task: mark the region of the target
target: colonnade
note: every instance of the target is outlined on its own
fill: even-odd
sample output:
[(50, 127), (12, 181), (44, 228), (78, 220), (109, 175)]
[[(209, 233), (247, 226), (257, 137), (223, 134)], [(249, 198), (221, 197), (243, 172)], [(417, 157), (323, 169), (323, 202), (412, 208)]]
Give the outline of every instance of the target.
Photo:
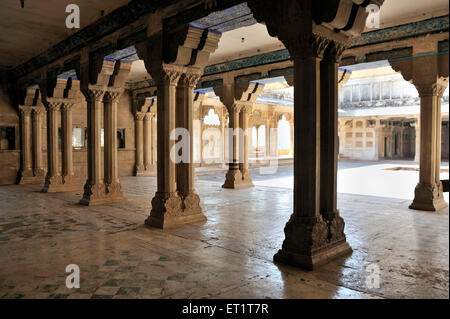
[[(122, 193), (118, 173), (117, 144), (117, 106), (124, 89), (124, 82), (130, 71), (131, 67), (131, 63), (119, 61), (112, 61), (101, 58), (95, 64), (87, 59), (83, 61), (77, 71), (77, 75), (81, 80), (81, 91), (86, 98), (87, 106), (88, 141), (88, 178), (84, 186), (84, 194), (79, 203), (85, 205), (94, 205), (103, 204), (111, 202), (121, 202), (126, 200)], [(101, 152), (101, 135), (102, 113), (104, 120), (104, 142), (103, 159)], [(97, 68), (91, 66), (96, 64)]]
[(136, 155), (135, 176), (147, 176), (156, 172), (154, 168), (156, 164), (155, 150), (156, 146), (153, 138), (156, 133), (156, 98), (147, 98), (142, 105), (135, 113), (135, 131)]
[[(54, 78), (43, 78), (40, 84), (40, 89), (42, 96), (42, 101), (45, 107), (47, 116), (47, 172), (42, 192), (50, 192), (73, 191), (79, 189), (74, 179), (72, 152), (72, 107), (81, 102), (79, 95), (80, 90), (79, 85), (79, 81), (60, 77)], [(59, 149), (59, 123), (61, 123), (61, 159)]]
[(22, 144), (21, 148), (22, 152), (21, 163), (21, 169), (19, 173), (19, 184), (39, 183), (43, 183), (45, 175), (45, 171), (42, 156), (42, 118), (45, 114), (45, 109), (40, 100), (39, 92), (40, 91), (34, 88), (29, 88), (26, 93), (24, 105), (20, 105), (19, 108), (21, 116), (21, 128)]
[[(311, 269), (334, 258), (352, 252), (344, 232), (345, 223), (337, 208), (338, 104), (339, 63), (352, 38), (364, 31), (366, 14), (365, 7), (369, 3), (383, 4), (382, 0), (366, 1), (359, 5), (354, 2), (342, 1), (325, 16), (315, 11), (311, 1), (281, 0), (247, 0), (256, 20), (265, 23), (270, 35), (278, 37), (288, 50), (293, 63), (294, 113), (292, 129), (294, 156), (294, 191), (293, 212), (285, 228), (285, 238), (282, 247), (274, 257), (276, 261)], [(146, 224), (161, 228), (207, 220), (199, 205), (200, 199), (194, 188), (193, 134), (180, 154), (173, 154), (175, 141), (183, 138), (183, 134), (173, 134), (175, 128), (182, 128), (189, 132), (193, 132), (194, 106), (194, 90), (212, 53), (217, 49), (220, 37), (217, 33), (187, 25), (175, 30), (164, 30), (162, 21), (153, 21), (145, 40), (136, 44), (137, 53), (157, 87), (157, 191), (152, 201), (152, 208)], [(87, 55), (82, 57), (77, 75), (80, 80), (80, 88), (87, 101), (88, 119), (88, 175), (81, 204), (92, 205), (125, 200), (122, 194), (117, 167), (117, 103), (123, 91), (124, 82), (132, 64), (107, 60), (94, 61)], [(392, 65), (417, 86), (421, 100), (420, 181), (416, 188), (416, 196), (411, 209), (438, 210), (446, 206), (442, 196), (442, 184), (439, 179), (440, 165), (440, 99), (448, 82), (448, 61), (435, 54), (426, 54), (415, 49), (417, 56), (405, 61), (395, 61)], [(69, 149), (71, 115), (67, 81), (46, 79), (42, 85), (42, 99), (47, 111), (48, 167), (44, 191), (68, 190), (71, 184), (71, 153)], [(244, 86), (226, 85), (216, 92), (228, 110), (230, 130), (242, 129), (242, 134), (228, 134), (230, 162), (223, 188), (240, 188), (253, 186), (248, 168), (248, 132), (249, 114), (264, 85), (255, 80)], [(148, 137), (149, 125), (138, 124), (148, 116), (147, 112), (138, 111), (136, 129), (137, 143), (143, 151), (136, 150), (137, 159), (136, 174), (143, 171), (150, 160)], [(62, 109), (63, 170), (58, 173), (58, 113)], [(101, 115), (104, 111), (105, 140), (103, 172), (100, 140)], [(26, 160), (24, 169), (29, 175), (30, 161)], [(28, 119), (24, 116), (25, 126), (29, 129)]]

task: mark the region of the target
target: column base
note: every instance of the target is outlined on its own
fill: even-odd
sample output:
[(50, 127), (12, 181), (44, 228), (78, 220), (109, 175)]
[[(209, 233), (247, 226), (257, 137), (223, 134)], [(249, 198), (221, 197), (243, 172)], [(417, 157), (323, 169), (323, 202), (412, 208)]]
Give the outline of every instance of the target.
[(79, 202), (79, 204), (87, 206), (102, 205), (110, 202), (111, 201), (106, 198), (106, 190), (105, 185), (101, 182), (100, 182), (96, 184), (91, 184), (88, 180), (84, 186), (84, 192), (83, 197)]
[(19, 172), (18, 183), (19, 184), (23, 185), (30, 184), (40, 184), (45, 183), (45, 175), (34, 175), (32, 170), (27, 170)]
[(321, 216), (317, 218), (301, 217), (292, 216), (286, 225), (285, 230), (286, 237), (283, 243), (282, 249), (277, 252), (274, 257), (274, 261), (303, 268), (307, 270), (312, 270), (319, 266), (327, 263), (337, 257), (350, 254), (353, 251), (347, 242), (343, 229), (344, 224), (342, 218), (338, 217), (329, 222), (324, 221)]
[(62, 188), (63, 184), (62, 176), (58, 175), (54, 175), (56, 176), (46, 176), (44, 186), (41, 192), (46, 193), (60, 192)]
[(309, 255), (282, 249), (278, 251), (274, 257), (274, 261), (293, 266), (302, 268), (308, 270), (313, 270), (320, 266), (325, 264), (338, 257), (348, 255), (352, 253), (352, 249), (346, 241), (343, 241), (326, 247)]
[(59, 176), (52, 177), (48, 183), (46, 178), (44, 187), (41, 192), (47, 193), (68, 192), (72, 192), (79, 191), (81, 187), (77, 184), (75, 179), (73, 176), (69, 177), (65, 176), (61, 176), (57, 175)]
[[(202, 222), (206, 221), (206, 218), (201, 211), (197, 208), (197, 200), (194, 195), (185, 199), (184, 203), (177, 193), (163, 193), (157, 192), (152, 200), (152, 209), (150, 215), (145, 222), (146, 225), (157, 228), (164, 229), (179, 226), (184, 224)], [(182, 208), (187, 205), (186, 209)]]
[(155, 171), (149, 170), (136, 170), (135, 172), (135, 176), (137, 177), (154, 176), (155, 176)]
[(412, 204), (408, 207), (413, 210), (432, 211), (439, 211), (449, 206), (444, 200), (443, 195), (443, 187), (442, 183), (436, 184), (432, 184), (418, 183), (415, 189), (415, 197)]
[(119, 181), (116, 181), (106, 185), (106, 197), (107, 201), (115, 203), (126, 202), (127, 200), (124, 196), (121, 190), (121, 185)]
[(246, 180), (244, 180), (240, 170), (233, 170), (228, 170), (225, 182), (222, 186), (222, 188), (232, 189), (236, 189), (249, 188), (254, 186), (250, 178), (250, 181)]
[(251, 174), (249, 170), (245, 170), (244, 172), (241, 172), (242, 176), (242, 185), (247, 185), (244, 187), (254, 187), (254, 185), (251, 178)]
[(183, 206), (184, 210), (183, 214), (186, 215), (199, 215), (201, 214), (206, 222), (206, 217), (203, 215), (202, 210), (200, 204), (200, 197), (195, 193), (191, 193), (183, 199)]

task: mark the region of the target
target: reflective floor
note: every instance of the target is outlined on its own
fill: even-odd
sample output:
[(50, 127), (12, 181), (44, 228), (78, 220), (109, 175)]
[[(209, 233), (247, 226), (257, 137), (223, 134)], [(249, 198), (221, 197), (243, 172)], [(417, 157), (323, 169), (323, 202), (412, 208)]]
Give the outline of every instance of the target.
[[(292, 211), (292, 189), (277, 186), (274, 181), (267, 186), (258, 185), (260, 181), (290, 176), (293, 168), (280, 168), (276, 175), (263, 176), (253, 171), (256, 187), (237, 191), (222, 189), (223, 174), (200, 176), (196, 184), (208, 222), (165, 231), (144, 227), (143, 223), (150, 210), (150, 202), (155, 190), (156, 179), (152, 177), (128, 177), (121, 180), (128, 203), (89, 208), (77, 205), (82, 192), (61, 194), (42, 194), (37, 187), (15, 185), (0, 187), (0, 298), (449, 298), (449, 209), (436, 213), (412, 211), (407, 208), (411, 200), (350, 194), (338, 194), (338, 206), (346, 222), (347, 239), (354, 251), (352, 255), (337, 260), (311, 272), (273, 263), (272, 258), (284, 240), (283, 228)], [(80, 266), (80, 289), (66, 289), (66, 267), (69, 263)]]

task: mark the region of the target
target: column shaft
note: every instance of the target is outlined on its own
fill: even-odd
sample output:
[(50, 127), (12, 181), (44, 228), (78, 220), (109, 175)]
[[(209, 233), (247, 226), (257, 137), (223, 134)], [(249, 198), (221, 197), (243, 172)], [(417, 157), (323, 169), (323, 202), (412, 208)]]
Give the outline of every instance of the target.
[(337, 191), (338, 145), (338, 65), (335, 61), (323, 60), (321, 63), (320, 78), (321, 76), (321, 103), (320, 126), (321, 130), (320, 139), (321, 151), (320, 158), (320, 165), (321, 205), (320, 210), (324, 218), (328, 220), (332, 220), (337, 212)]
[(33, 111), (33, 137), (34, 139), (33, 144), (33, 148), (34, 166), (33, 168), (35, 177), (44, 177), (44, 170), (42, 158), (42, 113), (46, 111), (42, 107), (38, 108)]
[(150, 170), (152, 158), (151, 160), (151, 126), (152, 118), (150, 113), (147, 113), (144, 118), (143, 125), (143, 157), (144, 167), (146, 171)]
[(143, 120), (146, 114), (142, 113), (137, 113), (135, 117), (135, 122), (136, 128), (135, 126), (136, 134), (135, 146), (136, 148), (136, 154), (135, 175), (137, 176), (141, 176), (143, 175), (144, 167), (144, 154), (143, 150), (144, 140), (144, 136)]
[(31, 150), (32, 143), (31, 138), (31, 107), (25, 107), (20, 107), (21, 113), (21, 124), (22, 146), (21, 168), (20, 179), (21, 184), (29, 182), (29, 178), (33, 177)]
[(171, 133), (175, 129), (176, 121), (175, 115), (176, 105), (176, 87), (181, 74), (179, 72), (170, 70), (163, 70), (160, 78), (156, 79), (158, 83), (157, 125), (157, 192), (152, 200), (152, 209), (150, 215), (146, 221), (146, 224), (154, 227), (163, 228), (169, 227), (179, 223), (183, 223), (183, 218), (179, 215), (182, 211), (182, 203), (180, 198), (177, 193), (176, 178), (176, 170), (175, 163), (171, 158), (171, 151), (174, 145), (175, 141), (171, 139)]
[(121, 185), (119, 180), (118, 165), (118, 154), (117, 131), (117, 107), (121, 93), (113, 91), (108, 91), (105, 96), (104, 113), (104, 133), (105, 137), (104, 154), (104, 165), (105, 171), (104, 173), (107, 196), (109, 201), (118, 202), (126, 201), (121, 190)]
[(440, 178), (441, 148), (441, 134), (442, 130), (441, 109), (441, 98), (447, 84), (447, 81), (439, 81), (436, 83), (430, 83), (417, 86), (420, 97), (420, 165), (419, 182), (415, 189), (415, 197), (413, 203), (409, 206), (412, 209), (431, 211), (438, 211), (448, 206), (443, 197), (443, 187)]
[(62, 171), (63, 181), (66, 186), (70, 185), (74, 183), (73, 159), (72, 136), (72, 105), (66, 103), (62, 105), (62, 115), (61, 119), (62, 135)]
[[(240, 126), (243, 130), (241, 132), (243, 136), (240, 138), (240, 142), (242, 142), (242, 146), (240, 146), (240, 150), (242, 150), (242, 153), (240, 157), (240, 162), (239, 166), (241, 171), (242, 179), (242, 187), (252, 187), (253, 185), (251, 178), (251, 175), (249, 169), (249, 141), (248, 122), (250, 107), (246, 106), (240, 111)], [(258, 139), (258, 129), (257, 131), (257, 141)], [(258, 143), (257, 144), (257, 151), (258, 149)]]
[(58, 125), (58, 119), (60, 115), (60, 111), (61, 103), (57, 102), (48, 102), (47, 105), (47, 158), (48, 166), (47, 173), (44, 186), (41, 192), (52, 192), (59, 191), (62, 184), (61, 174), (60, 176), (59, 168)]
[(177, 127), (185, 129), (188, 139), (183, 146), (181, 155), (187, 159), (187, 162), (177, 163), (177, 189), (179, 194), (183, 200), (183, 204), (184, 208), (183, 213), (184, 218), (188, 218), (193, 221), (206, 221), (206, 218), (203, 214), (200, 205), (200, 199), (195, 190), (194, 185), (195, 174), (194, 169), (194, 89), (199, 79), (199, 75), (187, 73), (182, 76), (179, 83), (177, 91)]
[(270, 153), (271, 146), (270, 135), (270, 119), (268, 119), (267, 121), (266, 119), (265, 130), (265, 156), (266, 158), (270, 158), (271, 154)]
[(240, 135), (239, 132), (239, 120), (240, 108), (238, 105), (234, 105), (229, 108), (229, 118), (228, 141), (229, 167), (226, 176), (225, 183), (221, 186), (224, 188), (238, 188), (241, 183), (242, 185), (242, 176), (241, 172), (239, 168), (238, 153), (238, 143)]
[(102, 178), (101, 165), (102, 158), (101, 143), (101, 122), (103, 110), (103, 97), (105, 92), (100, 89), (90, 89), (86, 96), (87, 104), (87, 116), (88, 150), (88, 178), (84, 187), (84, 195), (79, 204), (88, 205), (93, 205), (102, 204), (106, 202), (105, 186)]
[[(319, 265), (327, 262), (334, 257), (350, 252), (351, 248), (345, 240), (337, 241), (332, 232), (343, 233), (343, 223), (337, 223), (336, 217), (332, 222), (328, 222), (322, 218), (321, 209), (321, 140), (322, 134), (321, 127), (322, 123), (321, 116), (322, 108), (330, 103), (321, 104), (321, 87), (321, 70), (321, 59), (315, 56), (294, 58), (294, 110), (295, 114), (294, 121), (295, 130), (294, 145), (294, 206), (293, 213), (285, 228), (285, 239), (281, 250), (274, 256), (274, 260), (308, 269), (312, 269)], [(327, 138), (333, 142), (336, 125), (328, 131), (324, 131)], [(327, 122), (333, 119), (334, 115), (329, 112), (334, 110), (329, 108), (325, 115)], [(326, 205), (333, 205), (333, 198), (326, 197)], [(327, 70), (327, 82), (333, 78), (333, 74)], [(334, 174), (333, 169), (333, 162), (326, 173)], [(334, 150), (336, 145), (326, 145)], [(335, 104), (332, 99), (331, 104)]]

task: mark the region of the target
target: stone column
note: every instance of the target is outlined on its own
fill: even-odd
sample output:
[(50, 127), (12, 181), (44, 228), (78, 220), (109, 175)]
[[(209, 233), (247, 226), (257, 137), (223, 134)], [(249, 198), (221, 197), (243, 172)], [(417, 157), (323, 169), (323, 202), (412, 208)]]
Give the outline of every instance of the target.
[[(241, 172), (242, 178), (242, 185), (239, 187), (252, 187), (254, 186), (251, 179), (251, 174), (249, 170), (249, 161), (248, 157), (249, 153), (249, 147), (248, 126), (249, 114), (251, 111), (251, 105), (246, 105), (241, 109), (240, 116), (240, 127), (242, 128), (242, 132), (243, 136), (240, 140), (244, 145), (239, 149), (243, 150), (243, 154), (239, 156), (240, 160), (239, 168)], [(257, 131), (257, 138), (258, 136), (258, 129)], [(257, 148), (258, 150), (258, 145)]]
[(22, 149), (21, 163), (20, 180), (20, 184), (28, 183), (32, 180), (34, 176), (32, 166), (32, 156), (31, 123), (31, 116), (32, 108), (27, 106), (20, 106), (21, 122)]
[[(294, 207), (293, 213), (285, 228), (286, 237), (281, 250), (274, 256), (274, 260), (311, 269), (337, 256), (350, 253), (351, 249), (346, 240), (343, 232), (344, 224), (343, 220), (338, 217), (336, 206), (336, 186), (335, 181), (337, 170), (337, 99), (337, 65), (332, 61), (321, 62), (325, 48), (330, 45), (330, 41), (317, 35), (312, 35), (303, 42), (304, 48), (294, 54), (294, 124), (295, 128), (294, 133)], [(332, 185), (322, 185), (325, 181)], [(321, 176), (323, 174), (332, 176)]]
[(438, 211), (448, 206), (443, 197), (443, 186), (440, 180), (441, 146), (441, 134), (442, 130), (441, 111), (441, 102), (442, 96), (448, 84), (448, 78), (444, 80), (439, 79), (430, 83), (416, 85), (420, 98), (420, 165), (419, 182), (415, 189), (415, 197), (413, 202), (410, 206), (411, 209), (431, 211)]
[(152, 165), (155, 166), (156, 166), (157, 162), (157, 126), (156, 113), (151, 113), (152, 115), (151, 139), (152, 153)]
[(239, 117), (241, 105), (234, 104), (228, 109), (229, 115), (228, 143), (229, 165), (228, 170), (226, 174), (226, 178), (225, 183), (221, 186), (224, 188), (238, 188), (242, 181), (242, 176), (241, 172), (239, 168), (238, 153), (239, 127)]
[(346, 240), (344, 232), (345, 221), (340, 217), (337, 207), (337, 185), (338, 163), (339, 146), (338, 135), (338, 66), (340, 55), (343, 51), (336, 48), (336, 45), (331, 44), (329, 50), (326, 54), (320, 65), (320, 126), (320, 211), (324, 220), (329, 224), (329, 235), (328, 240), (335, 245), (339, 245), (342, 250), (352, 251)]
[(171, 159), (171, 149), (173, 148), (175, 141), (171, 139), (171, 133), (175, 128), (176, 90), (177, 85), (181, 75), (179, 71), (169, 68), (163, 68), (158, 78), (153, 77), (158, 86), (157, 120), (158, 124), (157, 131), (157, 191), (152, 201), (152, 208), (150, 214), (145, 223), (158, 228), (164, 228), (172, 226), (177, 222), (176, 220), (182, 211), (182, 203), (181, 199), (178, 195), (176, 187), (176, 174), (175, 163)]
[[(294, 202), (293, 213), (285, 228), (285, 239), (281, 250), (274, 256), (274, 260), (308, 269), (312, 269), (340, 255), (349, 253), (351, 249), (346, 241), (335, 241), (332, 232), (336, 230), (332, 223), (322, 217), (321, 208), (321, 152), (326, 146), (321, 144), (321, 136), (327, 137), (331, 142), (335, 140), (336, 128), (322, 128), (322, 108), (327, 107), (328, 112), (323, 111), (327, 121), (332, 120), (335, 103), (335, 97), (324, 104), (321, 103), (321, 89), (337, 91), (333, 66), (324, 65), (324, 81), (333, 84), (331, 88), (323, 87), (321, 79), (321, 61), (326, 51), (337, 49), (341, 54), (352, 38), (362, 33), (368, 13), (365, 10), (367, 5), (373, 3), (380, 5), (384, 2), (380, 0), (372, 0), (357, 4), (353, 2), (350, 9), (348, 1), (338, 1), (329, 6), (325, 1), (321, 2), (324, 10), (314, 10), (313, 0), (298, 1), (294, 0), (273, 1), (267, 0), (247, 0), (247, 4), (258, 22), (264, 22), (271, 36), (277, 36), (289, 51), (294, 64)], [(336, 145), (327, 145), (335, 151)]]
[(110, 202), (122, 202), (126, 201), (121, 190), (121, 185), (119, 179), (118, 167), (117, 122), (117, 106), (122, 92), (109, 89), (105, 95), (104, 112), (104, 134), (105, 138), (104, 149), (104, 177), (107, 197)]
[(151, 113), (146, 113), (143, 122), (143, 155), (144, 161), (143, 159), (145, 171), (147, 172), (150, 170), (152, 161), (151, 154), (151, 140), (152, 136), (151, 134), (152, 126), (151, 128), (152, 121), (152, 117)]
[[(176, 107), (178, 98), (184, 116), (180, 115), (184, 126), (189, 128), (189, 134), (193, 134), (193, 84), (189, 78), (194, 72), (197, 81), (202, 74), (211, 53), (217, 49), (220, 38), (220, 34), (197, 28), (187, 24), (176, 30), (168, 30), (162, 33), (162, 23), (155, 22), (151, 27), (160, 28), (160, 32), (154, 32), (152, 36), (146, 40), (135, 45), (138, 56), (144, 60), (146, 68), (156, 83), (158, 95), (157, 102), (157, 191), (152, 201), (152, 208), (146, 224), (158, 228), (165, 228), (187, 223), (204, 220), (202, 214), (193, 213), (192, 208), (196, 205), (191, 202), (193, 190), (193, 171), (192, 163), (187, 163), (179, 170), (187, 175), (187, 180), (184, 185), (179, 179), (180, 185), (177, 190), (177, 177), (175, 160), (177, 156), (170, 153), (175, 150), (175, 140), (172, 139), (177, 119), (176, 113), (180, 111), (180, 107)], [(179, 43), (165, 48), (164, 43)], [(188, 144), (192, 145), (192, 135)], [(189, 154), (189, 162), (194, 158)], [(177, 86), (181, 84), (180, 88), (177, 92)], [(166, 63), (168, 59), (172, 63)]]
[(270, 126), (271, 128), (270, 121), (271, 123), (270, 119), (268, 119), (266, 120), (265, 129), (266, 130), (265, 137), (265, 155), (266, 159), (270, 158), (271, 154), (270, 150), (272, 146), (271, 144), (270, 137)]
[(55, 192), (60, 191), (62, 184), (62, 178), (59, 169), (58, 127), (58, 121), (60, 114), (61, 102), (56, 102), (50, 101), (50, 97), (46, 103), (47, 117), (47, 150), (48, 166), (47, 173), (44, 186), (41, 192)]
[(106, 189), (102, 178), (101, 165), (102, 158), (101, 143), (101, 129), (103, 109), (103, 98), (105, 93), (105, 89), (100, 87), (91, 86), (85, 94), (87, 103), (87, 114), (88, 152), (88, 178), (84, 186), (84, 192), (83, 197), (80, 201), (80, 204), (85, 205), (96, 205), (106, 203)]
[(145, 113), (137, 112), (135, 116), (135, 124), (136, 136), (135, 140), (136, 154), (135, 175), (138, 176), (142, 176), (144, 175), (143, 170), (144, 172), (144, 154), (143, 147), (144, 143), (143, 138), (144, 140), (143, 133), (144, 135), (143, 121), (145, 117)]
[(64, 187), (65, 191), (73, 190), (77, 190), (78, 188), (75, 182), (73, 166), (73, 158), (72, 135), (72, 108), (74, 104), (72, 103), (63, 102), (61, 106), (61, 120), (62, 142), (62, 180)]
[(45, 112), (45, 107), (33, 107), (33, 147), (34, 167), (33, 165), (34, 176), (38, 177), (41, 181), (45, 176), (45, 172), (42, 161), (42, 116)]
[(191, 73), (186, 73), (181, 76), (180, 81), (178, 85), (177, 94), (178, 101), (176, 110), (177, 114), (177, 127), (185, 129), (188, 134), (189, 139), (182, 149), (182, 156), (187, 155), (188, 162), (177, 163), (177, 187), (178, 193), (183, 200), (184, 206), (183, 216), (191, 222), (195, 222), (206, 221), (206, 217), (203, 214), (200, 205), (200, 199), (195, 190), (194, 185), (195, 174), (194, 169), (194, 154), (193, 150), (194, 142), (194, 91), (201, 74)]
[(224, 168), (225, 168), (226, 152), (225, 153), (226, 141), (226, 118), (224, 114), (223, 115), (224, 111), (222, 109), (222, 115), (220, 119), (221, 127), (221, 142), (222, 146), (221, 148), (222, 158), (222, 162), (221, 167)]
[(290, 128), (290, 153), (294, 154), (294, 122), (292, 119), (290, 122), (289, 120)]
[(418, 163), (420, 162), (420, 118), (417, 118), (415, 124), (415, 156), (414, 161)]
[(420, 99), (420, 153), (419, 151), (420, 163), (419, 182), (415, 189), (415, 196), (413, 202), (410, 206), (411, 209), (430, 211), (438, 211), (448, 206), (443, 197), (443, 186), (440, 180), (441, 146), (442, 123), (441, 116), (441, 101), (443, 93), (448, 85), (449, 73), (448, 55), (437, 55), (438, 43), (427, 39), (422, 42), (417, 42), (413, 47), (413, 54), (417, 56), (408, 60), (390, 61), (391, 65), (394, 70), (401, 72), (404, 79), (413, 83), (418, 91)]

